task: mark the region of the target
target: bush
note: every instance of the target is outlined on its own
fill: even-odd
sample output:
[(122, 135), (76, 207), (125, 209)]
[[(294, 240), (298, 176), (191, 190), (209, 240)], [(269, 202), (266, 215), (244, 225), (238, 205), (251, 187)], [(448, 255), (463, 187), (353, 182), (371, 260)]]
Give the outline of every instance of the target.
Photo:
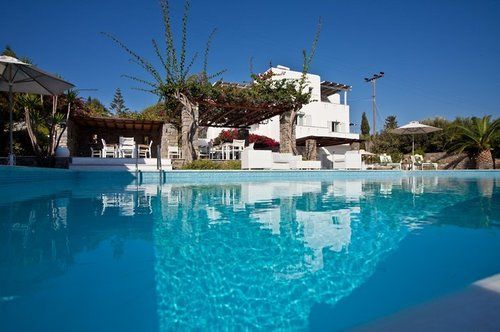
[[(259, 149), (268, 149), (275, 150), (279, 148), (279, 142), (278, 142), (271, 138), (263, 135), (249, 134), (248, 139), (248, 143), (254, 143), (254, 148)], [(231, 142), (236, 139), (243, 139), (243, 138), (237, 129), (231, 129), (227, 130), (223, 130), (219, 135), (214, 141), (214, 145), (218, 145), (222, 143)]]
[(220, 169), (227, 170), (240, 170), (241, 168), (241, 161), (237, 160), (229, 160), (231, 161), (227, 161), (218, 163), (220, 165)]
[(201, 160), (196, 160), (182, 167), (182, 169), (187, 170), (241, 170), (241, 162), (238, 160), (234, 160), (219, 162), (215, 162), (210, 160), (204, 159), (199, 159)]
[(216, 169), (220, 169), (218, 164), (217, 163), (210, 160), (203, 159), (199, 159), (192, 162), (188, 164), (183, 166), (182, 169), (191, 170), (208, 170), (212, 169), (212, 170)]

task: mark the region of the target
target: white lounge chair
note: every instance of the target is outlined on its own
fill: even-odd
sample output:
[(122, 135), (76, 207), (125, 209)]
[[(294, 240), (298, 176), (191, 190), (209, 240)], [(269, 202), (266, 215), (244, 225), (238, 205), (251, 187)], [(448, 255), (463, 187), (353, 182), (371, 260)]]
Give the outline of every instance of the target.
[(345, 155), (332, 154), (332, 168), (336, 170), (346, 169), (345, 168)]
[(362, 156), (360, 152), (356, 150), (348, 151), (342, 156), (333, 155), (333, 168), (337, 170), (341, 170), (342, 169), (347, 170), (351, 169), (352, 170), (359, 170), (363, 169)]
[(391, 156), (384, 153), (379, 156), (380, 160), (380, 165), (383, 166), (387, 166), (392, 168), (397, 167), (400, 171), (402, 168), (401, 162), (397, 163), (393, 162)]
[(421, 170), (425, 170), (424, 169), (425, 166), (429, 166), (435, 169), (436, 171), (438, 168), (438, 163), (434, 163), (429, 161), (425, 162), (424, 163), (424, 159), (422, 155), (417, 154), (411, 156), (412, 168), (412, 170), (418, 169), (419, 166)]
[(291, 169), (291, 163), (294, 163), (295, 156), (291, 153), (272, 153), (272, 169), (284, 170)]
[(361, 170), (362, 168), (362, 156), (360, 152), (356, 150), (351, 150), (353, 151), (347, 151), (345, 154), (345, 169), (348, 170)]
[(241, 165), (242, 169), (272, 169), (273, 163), (272, 151), (268, 150), (254, 150), (253, 148), (247, 147), (241, 153)]
[(241, 152), (242, 169), (265, 169), (278, 170), (301, 169), (321, 169), (321, 161), (303, 161), (301, 155), (296, 156), (291, 153), (274, 153), (269, 150), (253, 150), (253, 148), (247, 147)]

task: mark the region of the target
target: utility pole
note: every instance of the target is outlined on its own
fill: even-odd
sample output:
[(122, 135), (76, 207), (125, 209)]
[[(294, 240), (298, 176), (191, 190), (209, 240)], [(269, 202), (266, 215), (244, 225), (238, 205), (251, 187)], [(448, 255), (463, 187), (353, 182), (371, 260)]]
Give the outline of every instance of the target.
[(365, 82), (373, 84), (372, 85), (372, 104), (373, 120), (372, 131), (372, 135), (376, 135), (376, 114), (377, 110), (376, 99), (376, 81), (384, 76), (384, 72), (379, 72), (378, 74), (374, 74), (372, 77), (368, 78), (364, 78)]

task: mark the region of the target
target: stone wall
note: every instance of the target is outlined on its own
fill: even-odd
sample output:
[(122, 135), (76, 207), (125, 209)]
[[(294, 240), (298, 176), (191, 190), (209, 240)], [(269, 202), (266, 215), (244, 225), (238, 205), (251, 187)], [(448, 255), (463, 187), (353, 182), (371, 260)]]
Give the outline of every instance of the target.
[(179, 146), (179, 142), (178, 131), (176, 127), (172, 124), (168, 123), (166, 123), (162, 126), (161, 133), (161, 157), (164, 158), (168, 158), (168, 146)]
[[(459, 154), (449, 154), (445, 152), (438, 152), (436, 153), (426, 153), (424, 157), (425, 160), (430, 160), (439, 164), (439, 169), (474, 169), (474, 164), (468, 157), (465, 153)], [(500, 165), (500, 160), (496, 159), (496, 166)]]

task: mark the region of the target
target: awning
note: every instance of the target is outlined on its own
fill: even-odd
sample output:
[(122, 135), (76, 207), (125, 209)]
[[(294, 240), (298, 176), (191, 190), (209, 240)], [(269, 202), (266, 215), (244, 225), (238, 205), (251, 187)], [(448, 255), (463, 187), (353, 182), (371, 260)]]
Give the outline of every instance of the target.
[(337, 137), (319, 136), (306, 136), (308, 137), (303, 137), (296, 140), (296, 145), (299, 146), (305, 146), (306, 139), (307, 140), (315, 140), (316, 142), (317, 147), (333, 146), (338, 145), (355, 143), (364, 141), (361, 139), (357, 139)]

